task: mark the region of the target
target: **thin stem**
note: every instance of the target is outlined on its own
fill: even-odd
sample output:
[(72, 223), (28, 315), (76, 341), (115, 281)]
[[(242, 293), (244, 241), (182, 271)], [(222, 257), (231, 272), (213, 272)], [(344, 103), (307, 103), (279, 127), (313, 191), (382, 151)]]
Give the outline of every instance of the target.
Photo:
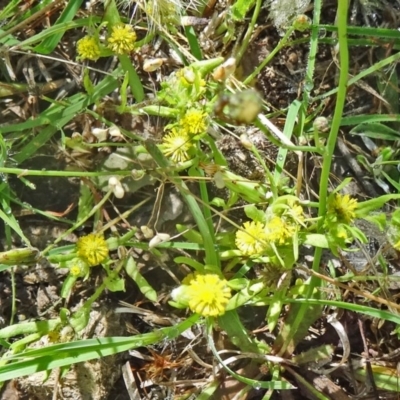
[[(343, 0), (338, 1), (337, 23), (338, 25), (339, 59), (340, 71), (337, 96), (335, 110), (328, 139), (323, 156), (323, 162), (320, 182), (319, 199), (319, 210), (318, 215), (319, 219), (317, 223), (317, 233), (322, 233), (325, 220), (327, 205), (329, 177), (333, 155), (336, 144), (346, 98), (346, 94), (348, 82), (349, 61), (347, 37), (347, 12), (348, 2)], [(316, 248), (312, 267), (313, 271), (318, 272), (322, 253), (322, 248)], [(313, 276), (310, 283), (309, 292), (311, 294), (313, 289), (320, 284), (320, 278)]]
[(105, 171), (99, 172), (77, 171), (60, 171), (32, 170), (16, 168), (0, 167), (0, 173), (10, 174), (14, 174), (22, 177), (27, 176), (49, 176), (56, 177), (54, 176), (63, 177), (86, 177), (84, 178), (92, 177), (107, 176), (120, 175), (129, 176), (132, 172), (127, 170)]
[(284, 36), (279, 42), (278, 44), (265, 59), (243, 82), (246, 85), (253, 81), (255, 78), (260, 72), (273, 58), (281, 49), (287, 45), (288, 40), (290, 36), (294, 30), (291, 26), (287, 31)]
[(255, 29), (255, 27), (261, 8), (262, 1), (261, 0), (257, 0), (256, 3), (252, 18), (245, 35), (243, 39), (242, 46), (241, 44), (240, 48), (234, 56), (236, 60), (237, 65), (239, 65), (240, 61), (242, 58), (249, 44), (252, 35)]

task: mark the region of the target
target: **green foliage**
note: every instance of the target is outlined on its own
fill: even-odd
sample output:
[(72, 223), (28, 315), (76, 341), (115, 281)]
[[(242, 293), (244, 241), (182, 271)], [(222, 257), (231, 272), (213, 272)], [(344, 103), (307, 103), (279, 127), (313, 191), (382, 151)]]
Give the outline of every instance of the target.
[[(0, 126), (0, 174), (14, 174), (33, 189), (29, 176), (81, 178), (78, 211), (74, 221), (67, 221), (44, 210), (34, 210), (46, 217), (67, 222), (70, 229), (41, 252), (31, 246), (12, 211), (14, 205), (21, 203), (4, 178), (0, 186), (0, 217), (5, 224), (8, 249), (0, 253), (0, 272), (12, 274), (15, 266), (31, 264), (46, 258), (54, 267), (68, 268), (69, 272), (62, 283), (60, 298), (69, 299), (81, 284), (92, 284), (93, 267), (98, 268), (98, 279), (91, 296), (73, 312), (65, 308), (59, 309), (59, 318), (12, 324), (0, 330), (0, 343), (5, 349), (0, 362), (0, 381), (93, 359), (175, 338), (197, 322), (206, 325), (208, 346), (228, 374), (247, 385), (271, 390), (291, 389), (292, 385), (282, 378), (283, 370), (270, 362), (272, 380), (260, 382), (237, 373), (221, 359), (214, 342), (213, 330), (216, 325), (240, 351), (261, 363), (265, 362), (266, 351), (289, 358), (300, 365), (323, 358), (332, 351), (328, 345), (292, 357), (314, 322), (322, 317), (323, 306), (332, 306), (400, 324), (397, 315), (374, 306), (349, 303), (340, 297), (344, 283), (361, 279), (355, 273), (336, 278), (322, 273), (322, 249), (336, 257), (350, 252), (350, 245), (367, 243), (369, 235), (356, 222), (360, 219), (371, 221), (382, 230), (387, 229), (390, 246), (400, 251), (400, 211), (396, 209), (390, 216), (384, 208), (388, 203), (395, 207), (400, 197), (400, 178), (397, 149), (381, 141), (397, 142), (399, 117), (396, 64), (400, 54), (387, 56), (382, 53), (374, 65), (349, 78), (349, 45), (371, 45), (371, 37), (392, 41), (393, 48), (400, 48), (398, 36), (393, 30), (347, 27), (347, 2), (338, 2), (337, 25), (323, 28), (336, 34), (340, 49), (338, 60), (340, 72), (337, 88), (312, 98), (308, 83), (313, 82), (320, 39), (318, 32), (322, 1), (315, 1), (312, 25), (303, 15), (297, 21), (303, 28), (301, 41), (308, 41), (310, 49), (302, 94), (285, 109), (274, 114), (285, 119), (282, 133), (266, 113), (267, 108), (258, 94), (247, 86), (280, 51), (291, 44), (295, 27), (289, 25), (278, 43), (242, 83), (224, 72), (224, 58), (215, 53), (208, 57), (193, 28), (186, 27), (185, 35), (178, 35), (182, 4), (168, 0), (138, 2), (152, 28), (136, 43), (136, 35), (116, 1), (106, 1), (104, 20), (93, 16), (76, 18), (82, 2), (70, 1), (52, 26), (23, 41), (13, 36), (13, 27), (41, 10), (35, 7), (11, 18), (17, 12), (18, 2), (10, 2), (0, 13), (0, 21), (5, 21), (0, 40), (3, 45), (12, 43), (39, 56), (53, 52), (68, 31), (84, 27), (99, 47), (98, 57), (79, 55), (87, 64), (83, 71), (83, 89), (61, 101), (44, 98), (41, 112), (36, 118)], [(124, 292), (129, 279), (134, 281), (142, 297), (157, 306), (159, 295), (132, 256), (133, 249), (143, 249), (162, 259), (164, 252), (181, 252), (168, 258), (187, 272), (186, 280), (174, 290), (169, 304), (178, 308), (189, 308), (204, 316), (193, 314), (174, 326), (127, 338), (112, 337), (81, 340), (81, 333), (88, 324), (91, 308), (106, 292)], [(358, 160), (386, 194), (363, 201), (343, 193), (351, 179), (342, 179), (333, 189), (330, 185), (331, 164), (340, 128), (345, 128), (362, 139), (375, 156), (359, 154)], [(242, 41), (235, 50), (233, 65), (237, 64), (247, 51), (261, 8), (261, 1), (239, 0), (234, 2), (226, 19), (216, 30), (226, 45), (237, 33), (238, 22), (244, 23), (251, 10), (252, 16)], [(386, 114), (343, 116), (348, 87), (373, 74), (377, 75), (379, 95), (390, 111)], [(150, 44), (156, 34), (176, 49), (183, 66), (168, 59), (160, 59), (162, 81), (149, 94), (147, 75), (135, 63), (145, 43)], [(164, 186), (173, 187), (185, 203), (184, 212), (191, 214), (190, 222), (176, 224), (175, 237), (156, 241), (164, 233), (156, 231)], [(251, 179), (233, 168), (216, 142), (218, 136), (239, 132), (241, 146), (259, 165), (262, 172), (258, 180)], [(151, 120), (148, 115), (162, 118), (163, 133), (159, 141), (147, 139), (143, 132), (131, 132), (117, 126), (105, 109), (116, 91), (120, 101), (111, 107), (112, 113)], [(33, 156), (51, 141), (70, 155), (72, 165), (64, 170), (24, 169), (19, 165)], [(93, 220), (94, 233), (105, 234), (104, 248), (100, 250), (99, 242), (87, 242), (91, 264), (84, 259), (78, 245), (59, 245), (63, 237), (84, 225), (89, 220)], [(242, 316), (243, 307), (264, 307), (265, 326), (276, 338), (271, 345), (259, 342), (246, 329)], [(107, 205), (117, 209), (119, 194), (134, 193), (157, 182), (158, 199), (147, 198), (110, 220)], [(104, 127), (105, 142), (84, 133), (72, 137), (64, 131), (61, 143), (56, 134), (74, 122), (78, 113), (92, 119), (92, 123)], [(76, 154), (92, 156), (94, 148), (112, 153), (115, 146), (127, 168), (110, 168), (101, 163), (86, 164), (74, 163)], [(266, 161), (256, 147), (240, 129), (247, 130), (254, 123), (277, 147), (276, 159)], [(307, 182), (302, 182), (302, 167), (309, 153), (316, 153), (322, 162), (318, 194), (313, 194)], [(147, 227), (131, 227), (122, 235), (119, 224), (150, 200), (154, 203), (153, 215)], [(223, 288), (226, 297), (202, 287), (204, 308), (191, 306), (190, 282), (201, 276)], [(334, 114), (329, 119), (323, 116), (324, 129), (309, 129), (324, 108), (323, 98), (336, 94)], [(56, 344), (34, 349), (32, 345), (45, 336), (64, 329), (69, 332)], [(114, 70), (93, 77), (93, 63), (114, 56), (116, 64)], [(110, 47), (110, 39), (116, 26), (126, 27), (127, 40)], [(27, 88), (15, 83), (3, 88), (2, 97), (23, 92)], [(299, 173), (295, 180), (287, 171), (291, 151), (298, 163)], [(392, 390), (394, 383), (375, 373), (381, 388)], [(11, 232), (25, 244), (26, 248), (11, 249)], [(215, 380), (198, 398), (209, 398), (218, 386)], [(304, 267), (304, 254), (313, 251), (312, 268)], [(371, 301), (380, 299), (366, 291), (354, 293)], [(381, 301), (391, 310), (399, 307), (386, 298)], [(220, 311), (217, 320), (208, 312), (212, 305)], [(281, 30), (292, 16), (284, 15), (284, 23), (277, 24)], [(337, 289), (335, 302), (326, 294)], [(300, 268), (311, 278), (295, 275)], [(211, 184), (220, 191), (211, 198)], [(382, 268), (388, 270), (385, 260), (380, 259)], [(116, 192), (117, 182), (123, 192)], [(113, 127), (120, 133), (110, 134)], [(141, 25), (138, 34), (147, 28)]]

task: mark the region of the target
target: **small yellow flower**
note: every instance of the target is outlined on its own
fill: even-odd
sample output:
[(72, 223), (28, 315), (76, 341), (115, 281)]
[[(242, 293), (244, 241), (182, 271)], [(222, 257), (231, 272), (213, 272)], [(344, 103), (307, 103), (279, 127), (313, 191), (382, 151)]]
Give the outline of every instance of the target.
[(266, 223), (265, 227), (265, 231), (267, 240), (273, 242), (277, 244), (282, 245), (295, 234), (296, 230), (296, 226), (288, 223), (282, 218), (278, 216), (274, 216), (270, 221)]
[(197, 274), (191, 279), (187, 290), (187, 294), (189, 301), (189, 308), (194, 312), (206, 316), (216, 316), (223, 315), (225, 312), (226, 306), (231, 296), (231, 291), (226, 280), (222, 279), (216, 274), (207, 274), (203, 275)]
[(344, 225), (339, 224), (336, 229), (335, 228), (337, 238), (338, 238), (345, 241), (348, 239), (348, 234), (346, 230), (343, 226)]
[(70, 269), (70, 273), (73, 277), (74, 276), (78, 277), (80, 275), (81, 271), (81, 270), (78, 265), (73, 265)]
[(95, 234), (93, 233), (82, 237), (78, 239), (77, 244), (77, 252), (78, 256), (88, 263), (91, 267), (99, 264), (106, 260), (109, 254), (109, 250), (106, 242), (102, 234)]
[(299, 205), (295, 205), (293, 206), (292, 206), (288, 213), (293, 219), (294, 221), (299, 222), (303, 222), (304, 220), (304, 213), (303, 208)]
[(352, 198), (347, 194), (343, 195), (336, 193), (334, 197), (328, 204), (328, 214), (336, 217), (338, 222), (342, 223), (349, 224), (355, 220), (356, 216), (355, 211), (359, 202), (356, 199)]
[(79, 258), (74, 258), (76, 259), (71, 260), (70, 267), (70, 274), (75, 277), (82, 277), (86, 276), (89, 272), (89, 265), (83, 259)]
[(197, 135), (205, 132), (207, 128), (206, 118), (207, 114), (203, 112), (196, 109), (190, 109), (179, 122), (179, 124), (183, 131), (190, 135)]
[(182, 131), (174, 129), (172, 129), (170, 133), (163, 137), (163, 152), (165, 156), (171, 159), (175, 163), (187, 161), (189, 158), (188, 150), (192, 147), (189, 136)]
[(50, 343), (56, 343), (60, 341), (60, 332), (55, 330), (53, 330), (48, 332), (48, 339)]
[(85, 36), (77, 42), (77, 46), (78, 58), (81, 59), (87, 59), (95, 61), (100, 57), (100, 47), (99, 47), (97, 39), (94, 37), (89, 36)]
[(131, 25), (121, 24), (113, 27), (110, 37), (108, 39), (108, 46), (116, 55), (128, 54), (134, 50), (136, 40), (137, 36)]
[(249, 221), (244, 223), (243, 230), (238, 230), (236, 233), (236, 237), (235, 241), (236, 245), (243, 255), (249, 256), (259, 254), (263, 252), (268, 246), (268, 238), (266, 234), (264, 224), (260, 222)]

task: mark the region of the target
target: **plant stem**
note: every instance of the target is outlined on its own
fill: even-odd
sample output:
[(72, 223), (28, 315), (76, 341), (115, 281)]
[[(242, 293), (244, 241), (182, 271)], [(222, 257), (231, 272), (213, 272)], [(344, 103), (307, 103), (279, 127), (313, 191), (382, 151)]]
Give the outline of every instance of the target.
[(286, 46), (288, 40), (293, 31), (293, 27), (290, 27), (274, 49), (271, 52), (257, 68), (242, 82), (246, 85), (253, 81), (255, 78), (260, 72), (273, 58), (282, 48)]
[(242, 58), (249, 44), (252, 35), (255, 29), (255, 27), (261, 8), (262, 1), (261, 0), (257, 0), (253, 14), (252, 19), (249, 25), (246, 33), (243, 39), (242, 46), (241, 44), (240, 48), (234, 56), (236, 60), (237, 65), (239, 65), (240, 61)]
[[(321, 175), (319, 195), (319, 211), (318, 215), (320, 218), (317, 227), (318, 234), (322, 232), (325, 219), (327, 204), (329, 177), (333, 155), (336, 144), (346, 98), (346, 93), (348, 81), (349, 61), (347, 38), (347, 8), (348, 6), (347, 1), (342, 0), (338, 2), (338, 10), (337, 15), (338, 31), (340, 72), (335, 110), (329, 135), (323, 156), (323, 163)], [(319, 265), (322, 252), (322, 249), (317, 248), (314, 255), (313, 270), (317, 272), (319, 269)]]

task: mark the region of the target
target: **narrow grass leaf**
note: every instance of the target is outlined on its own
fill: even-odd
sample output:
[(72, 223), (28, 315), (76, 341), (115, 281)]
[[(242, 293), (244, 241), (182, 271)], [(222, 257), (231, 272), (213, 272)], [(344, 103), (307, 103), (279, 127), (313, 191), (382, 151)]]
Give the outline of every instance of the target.
[(3, 361), (8, 361), (7, 365), (0, 366), (0, 382), (12, 379), (42, 371), (49, 370), (99, 358), (123, 352), (134, 348), (151, 345), (159, 342), (165, 339), (172, 340), (176, 338), (198, 321), (199, 316), (195, 314), (184, 321), (172, 327), (165, 328), (152, 332), (131, 337), (112, 337), (83, 340), (67, 343), (53, 345), (38, 349), (28, 350), (21, 354), (17, 354), (7, 358), (3, 357)]
[(400, 139), (400, 132), (387, 126), (380, 123), (374, 122), (376, 123), (365, 123), (358, 125), (352, 129), (351, 129), (350, 133), (354, 135), (361, 135), (369, 137), (375, 139), (395, 141)]
[[(293, 131), (296, 121), (297, 116), (300, 108), (302, 104), (300, 101), (296, 100), (290, 105), (287, 115), (283, 132), (284, 136), (290, 139), (293, 133)], [(278, 183), (282, 173), (283, 173), (284, 167), (286, 160), (288, 149), (280, 146), (277, 156), (276, 161), (276, 165), (274, 173), (274, 177), (275, 183)]]
[[(84, 0), (70, 0), (67, 5), (64, 9), (61, 15), (54, 25), (52, 25), (56, 27), (59, 23), (63, 23), (68, 22), (73, 20), (79, 9), (83, 1)], [(56, 47), (60, 41), (65, 31), (59, 33), (47, 38), (39, 45), (34, 48), (34, 52), (35, 51), (42, 54), (50, 54)]]

